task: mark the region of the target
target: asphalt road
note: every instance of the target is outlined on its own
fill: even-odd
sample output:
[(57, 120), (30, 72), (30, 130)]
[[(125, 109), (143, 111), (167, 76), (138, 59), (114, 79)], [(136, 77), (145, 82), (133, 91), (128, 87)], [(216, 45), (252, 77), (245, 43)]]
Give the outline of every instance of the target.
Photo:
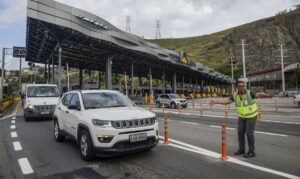
[[(151, 151), (143, 152), (122, 156), (107, 158), (98, 158), (91, 162), (83, 161), (80, 157), (79, 150), (75, 142), (68, 140), (62, 143), (55, 142), (53, 135), (53, 120), (24, 121), (22, 109), (16, 111), (13, 106), (8, 113), (0, 119), (0, 178), (61, 178), (65, 179), (72, 178), (175, 178), (281, 178), (287, 177), (290, 178), (300, 176), (300, 124), (293, 124), (265, 122), (257, 122), (257, 126), (255, 135), (256, 139), (256, 157), (249, 159), (233, 156), (234, 151), (237, 149), (236, 120), (210, 117), (200, 118), (197, 116), (188, 116), (173, 114), (169, 114), (169, 128), (170, 144), (166, 145), (161, 143)], [(227, 146), (229, 161), (223, 161), (219, 159), (221, 146), (221, 130), (219, 127), (224, 120), (227, 125)], [(163, 114), (158, 113), (160, 128), (160, 134), (162, 137), (164, 132), (163, 125)], [(15, 124), (15, 129), (11, 128)]]

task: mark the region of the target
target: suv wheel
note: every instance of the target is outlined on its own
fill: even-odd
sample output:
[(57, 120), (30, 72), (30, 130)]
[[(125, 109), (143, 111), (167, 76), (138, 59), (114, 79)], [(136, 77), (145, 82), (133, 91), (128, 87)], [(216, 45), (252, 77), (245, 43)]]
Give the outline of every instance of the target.
[(80, 151), (83, 161), (84, 160), (88, 161), (93, 159), (94, 158), (94, 154), (92, 140), (89, 133), (85, 130), (81, 130), (80, 133), (79, 139)]
[(176, 109), (176, 105), (173, 101), (171, 104), (171, 108)]
[(57, 142), (61, 142), (65, 140), (65, 136), (63, 135), (62, 134), (57, 120), (54, 120), (54, 137)]
[(162, 107), (161, 106), (160, 102), (156, 102), (156, 107), (158, 108)]

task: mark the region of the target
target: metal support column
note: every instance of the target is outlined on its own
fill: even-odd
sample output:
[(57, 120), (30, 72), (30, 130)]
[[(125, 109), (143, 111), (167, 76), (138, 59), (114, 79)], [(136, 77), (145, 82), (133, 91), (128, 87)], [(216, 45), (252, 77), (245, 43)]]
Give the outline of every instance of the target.
[(54, 59), (54, 55), (52, 52), (52, 84), (55, 84), (55, 72)]
[(22, 91), (22, 60), (20, 57), (19, 66), (19, 79), (20, 91), (20, 95)]
[(165, 94), (166, 85), (165, 82), (165, 70), (163, 70), (163, 74), (162, 79), (163, 77), (163, 82), (162, 93)]
[(134, 95), (134, 66), (132, 61), (131, 66), (131, 99), (133, 99)]
[(106, 88), (111, 90), (112, 88), (112, 57), (108, 57), (106, 61)]
[(149, 92), (150, 96), (154, 97), (153, 96), (153, 92), (152, 79), (152, 70), (150, 65), (149, 70)]
[(176, 72), (174, 72), (173, 79), (173, 93), (176, 94), (177, 93), (177, 89), (176, 78)]
[(70, 84), (69, 71), (69, 66), (67, 61), (66, 65), (67, 75), (67, 86), (69, 92), (70, 90)]
[(182, 77), (182, 93), (184, 93), (184, 74)]
[(101, 89), (101, 71), (99, 69), (98, 74), (98, 81), (99, 85), (98, 88)]
[(61, 81), (61, 69), (62, 55), (62, 49), (60, 45), (59, 49), (59, 53), (58, 68), (58, 88), (60, 92), (62, 92)]
[(47, 81), (49, 85), (50, 83), (50, 60), (49, 58), (47, 62), (48, 62), (47, 76)]
[(83, 70), (81, 67), (79, 70), (79, 88), (81, 91), (83, 84), (82, 86), (83, 76)]

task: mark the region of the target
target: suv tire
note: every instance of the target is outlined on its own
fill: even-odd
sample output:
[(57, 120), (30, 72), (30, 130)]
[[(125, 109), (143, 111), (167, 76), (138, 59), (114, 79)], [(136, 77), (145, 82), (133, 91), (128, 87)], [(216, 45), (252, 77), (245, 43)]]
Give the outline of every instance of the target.
[(84, 129), (80, 131), (79, 139), (79, 143), (80, 153), (82, 157), (83, 160), (88, 161), (92, 160), (94, 157), (93, 145), (92, 140), (88, 131)]
[(173, 101), (170, 106), (172, 107), (170, 108), (176, 109), (176, 105)]
[(55, 119), (54, 122), (54, 137), (56, 142), (63, 142), (65, 139), (65, 137), (62, 133), (59, 126), (57, 119)]

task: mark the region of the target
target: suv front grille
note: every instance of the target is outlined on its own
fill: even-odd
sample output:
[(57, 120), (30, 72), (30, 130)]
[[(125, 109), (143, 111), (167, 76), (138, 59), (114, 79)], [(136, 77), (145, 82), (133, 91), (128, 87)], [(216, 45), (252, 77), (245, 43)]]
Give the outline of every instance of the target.
[(154, 125), (156, 120), (155, 118), (147, 118), (143, 119), (139, 119), (129, 120), (116, 121), (112, 121), (112, 126), (117, 129), (132, 128), (148, 126)]
[(41, 112), (42, 111), (54, 111), (55, 107), (55, 105), (34, 105), (34, 107), (36, 110)]

